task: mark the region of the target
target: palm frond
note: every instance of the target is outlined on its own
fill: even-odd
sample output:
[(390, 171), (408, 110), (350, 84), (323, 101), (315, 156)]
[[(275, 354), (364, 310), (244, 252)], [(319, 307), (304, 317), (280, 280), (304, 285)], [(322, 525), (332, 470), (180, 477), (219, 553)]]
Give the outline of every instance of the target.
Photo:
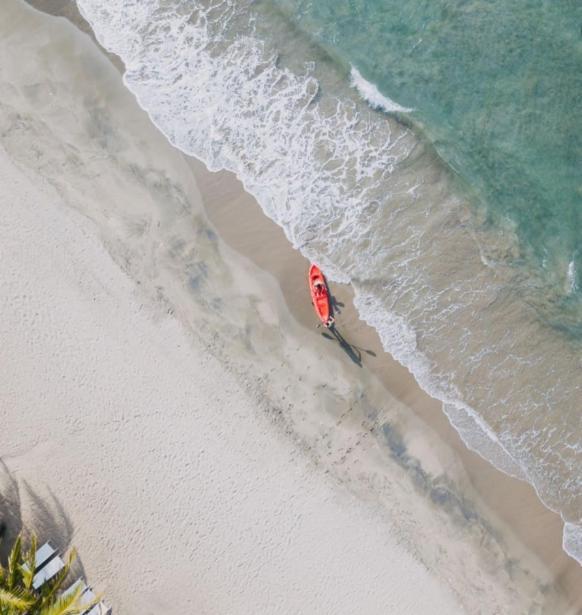
[(16, 539), (8, 558), (8, 572), (6, 584), (7, 589), (12, 589), (17, 583), (20, 570), (22, 547), (22, 536), (19, 534)]
[(21, 566), (22, 583), (27, 590), (31, 590), (34, 577), (36, 565), (37, 539), (36, 535), (32, 533), (30, 547), (23, 558), (25, 560), (26, 566)]
[[(7, 571), (4, 567), (0, 561), (0, 587), (3, 587), (5, 582)], [(0, 534), (0, 546), (4, 540), (4, 536), (1, 531)]]
[(27, 596), (24, 592), (16, 590), (11, 591), (6, 589), (0, 588), (0, 607), (7, 607), (18, 612), (25, 613), (29, 607), (33, 605), (34, 601), (31, 597)]
[(42, 605), (51, 604), (52, 600), (56, 594), (61, 588), (70, 571), (71, 567), (75, 560), (77, 555), (74, 547), (69, 553), (68, 561), (65, 564), (64, 568), (52, 579), (46, 583), (42, 590)]
[(31, 591), (32, 587), (32, 583), (35, 575), (35, 570), (27, 564), (20, 566), (20, 583), (24, 589)]
[(30, 546), (23, 559), (25, 559), (29, 565), (29, 567), (33, 570), (35, 569), (36, 565), (37, 540), (36, 534), (32, 534), (30, 541)]
[(93, 602), (80, 604), (80, 601), (83, 587), (80, 585), (75, 590), (75, 591), (65, 596), (61, 596), (57, 598), (50, 604), (45, 606), (39, 611), (38, 615), (78, 615), (89, 610), (99, 603), (100, 598), (96, 598)]

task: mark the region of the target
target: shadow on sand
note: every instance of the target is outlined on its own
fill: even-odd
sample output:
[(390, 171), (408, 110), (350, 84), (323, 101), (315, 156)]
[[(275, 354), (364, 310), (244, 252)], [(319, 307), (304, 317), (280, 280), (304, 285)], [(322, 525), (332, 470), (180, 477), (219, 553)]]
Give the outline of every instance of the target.
[[(18, 534), (23, 533), (25, 537), (33, 532), (37, 535), (39, 544), (48, 541), (60, 552), (65, 553), (71, 547), (74, 530), (73, 523), (60, 502), (49, 489), (49, 497), (45, 499), (41, 497), (24, 481), (18, 481), (2, 459), (0, 459), (0, 561), (5, 564), (11, 548)], [(78, 556), (72, 568), (72, 578), (86, 575), (81, 561)], [(26, 503), (26, 508), (29, 512), (24, 522), (23, 499)]]
[(362, 354), (363, 352), (371, 356), (376, 357), (376, 353), (370, 350), (364, 349), (348, 342), (340, 332), (335, 324), (328, 328), (326, 332), (322, 332), (322, 336), (330, 340), (336, 340), (342, 349), (347, 355), (351, 361), (360, 367), (362, 367)]
[[(360, 367), (362, 367), (362, 353), (365, 353), (376, 358), (376, 354), (372, 351), (357, 346), (347, 341), (343, 335), (339, 330), (336, 324), (334, 323), (321, 335), (327, 339), (336, 340), (342, 349), (347, 355), (351, 361)], [(338, 301), (331, 293), (328, 286), (331, 303), (331, 313), (334, 318), (337, 314), (341, 314), (341, 310), (344, 306), (344, 304)]]
[[(362, 368), (362, 353), (366, 353), (370, 356), (377, 357), (374, 352), (357, 346), (347, 341), (340, 331), (335, 323), (330, 325), (325, 332), (321, 335), (327, 339), (337, 341), (340, 346), (350, 359), (354, 363)], [(326, 282), (326, 286), (330, 299), (330, 314), (333, 318), (340, 313), (345, 304), (339, 302), (332, 294)]]

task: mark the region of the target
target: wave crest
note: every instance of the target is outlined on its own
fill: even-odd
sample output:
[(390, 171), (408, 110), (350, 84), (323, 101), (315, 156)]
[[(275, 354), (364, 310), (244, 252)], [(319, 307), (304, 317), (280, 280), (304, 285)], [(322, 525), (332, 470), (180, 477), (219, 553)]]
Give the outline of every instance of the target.
[(394, 112), (407, 113), (414, 111), (414, 109), (405, 107), (400, 105), (384, 95), (379, 91), (376, 85), (366, 80), (356, 68), (352, 65), (350, 75), (352, 87), (354, 87), (362, 97), (365, 100), (369, 103), (372, 108), (381, 110), (388, 113)]
[[(412, 371), (423, 388), (442, 402), (466, 442), (510, 474), (529, 478), (545, 502), (568, 520), (568, 545), (577, 531), (582, 500), (578, 438), (581, 391), (576, 385), (582, 365), (581, 355), (544, 327), (517, 291), (516, 271), (497, 260), (493, 266), (483, 263), (475, 238), (480, 235), (482, 245), (495, 245), (496, 238), (477, 226), (466, 203), (457, 196), (449, 175), (433, 152), (393, 119), (374, 113), (357, 98), (347, 82), (338, 96), (336, 80), (321, 84), (311, 75), (299, 76), (277, 63), (275, 52), (255, 36), (244, 3), (175, 1), (161, 4), (154, 0), (78, 0), (79, 7), (104, 47), (120, 56), (126, 65), (125, 83), (173, 145), (205, 162), (209, 168), (234, 171), (268, 216), (282, 226), (289, 240), (309, 258), (318, 262), (332, 279), (354, 284), (360, 316), (378, 330), (385, 349)], [(351, 79), (370, 104), (393, 110), (395, 103), (382, 96), (354, 68)]]

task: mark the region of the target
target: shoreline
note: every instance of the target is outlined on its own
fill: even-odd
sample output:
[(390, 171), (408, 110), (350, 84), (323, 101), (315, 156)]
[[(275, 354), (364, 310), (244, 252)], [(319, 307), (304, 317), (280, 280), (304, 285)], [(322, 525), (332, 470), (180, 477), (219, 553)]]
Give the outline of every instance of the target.
[[(91, 29), (87, 23), (79, 13), (73, 0), (60, 0), (56, 3), (47, 3), (46, 0), (24, 0), (29, 4), (44, 12), (45, 11), (50, 14), (63, 16), (70, 21), (84, 32), (89, 34), (94, 42), (95, 42), (118, 70), (123, 70), (122, 61), (112, 53), (101, 48), (95, 38)], [(391, 370), (387, 370), (382, 375), (385, 382), (389, 382), (389, 386), (390, 390), (396, 392), (399, 399), (406, 401), (408, 394), (403, 391), (398, 392), (401, 387), (400, 383), (408, 378), (408, 371), (398, 364), (394, 362)], [(447, 438), (448, 420), (443, 415), (442, 420), (434, 418), (431, 414), (437, 414), (432, 409), (428, 410), (422, 410), (425, 406), (430, 405), (429, 397), (419, 402), (416, 398), (413, 403), (418, 406), (417, 413), (426, 418), (428, 418), (434, 429), (435, 425), (438, 432), (444, 434), (446, 440)], [(308, 322), (303, 309), (294, 306), (293, 310), (295, 314), (304, 325)], [(375, 332), (369, 335), (364, 333), (364, 338), (372, 341), (377, 339)], [(357, 318), (351, 317), (350, 324), (354, 325), (356, 329), (360, 326)], [(276, 275), (284, 287), (287, 283), (281, 275)], [(391, 377), (389, 372), (397, 372), (401, 370), (397, 377)], [(457, 450), (461, 450), (464, 446), (457, 447), (456, 442), (454, 446)], [(451, 288), (446, 279), (446, 288)], [(519, 521), (519, 514), (513, 516)], [(439, 407), (438, 414), (442, 414)], [(529, 496), (528, 494), (522, 493), (521, 495)], [(561, 544), (563, 537), (563, 533), (560, 542)], [(562, 569), (559, 563), (558, 568)], [(188, 154), (184, 154), (187, 159)], [(556, 558), (551, 558), (552, 562)], [(452, 441), (455, 442), (454, 436)], [(540, 550), (544, 549), (543, 545)], [(451, 369), (451, 373), (455, 370)], [(526, 411), (523, 415), (527, 415)], [(536, 494), (536, 499), (539, 499)], [(561, 520), (557, 523), (562, 523)]]
[[(287, 313), (274, 287), (253, 270), (222, 257), (227, 248), (209, 227), (201, 207), (199, 191), (183, 158), (152, 126), (97, 48), (69, 25), (34, 13), (18, 0), (10, 0), (2, 7), (3, 53), (0, 76), (9, 86), (0, 104), (3, 137), (0, 149), (2, 283), (1, 403), (7, 409), (0, 438), (0, 512), (11, 538), (26, 526), (59, 547), (74, 544), (83, 558), (79, 565), (99, 593), (103, 590), (116, 612), (214, 615), (260, 613), (375, 613), (462, 612), (454, 592), (407, 550), (396, 527), (384, 523), (380, 514), (331, 480), (275, 425), (286, 372), (266, 353), (252, 354), (267, 345), (284, 360), (313, 361), (315, 352), (297, 347), (296, 326), (291, 322), (284, 336), (274, 335)], [(342, 372), (337, 380), (347, 390), (350, 384)], [(319, 401), (306, 399), (309, 412)], [(274, 381), (267, 387), (265, 370)]]
[[(0, 147), (0, 182), (12, 188), (0, 198), (8, 226), (1, 226), (2, 255), (8, 271), (1, 278), (10, 295), (3, 298), (3, 346), (0, 352), (10, 387), (2, 387), (2, 402), (12, 410), (6, 416), (0, 476), (2, 515), (8, 513), (61, 547), (75, 543), (83, 559), (80, 568), (98, 590), (104, 589), (116, 612), (132, 614), (156, 613), (246, 614), (250, 611), (262, 613), (350, 613), (359, 606), (369, 613), (383, 613), (387, 605), (397, 605), (398, 613), (462, 613), (450, 588), (443, 585), (408, 553), (378, 515), (310, 467), (308, 460), (294, 454), (293, 445), (274, 436), (254, 397), (228, 368), (195, 339), (189, 337), (181, 322), (169, 314), (152, 317), (156, 307), (136, 290), (135, 283), (105, 249), (94, 223), (68, 208), (58, 193), (19, 168)], [(27, 430), (18, 429), (27, 413), (36, 420)], [(34, 353), (23, 351), (23, 340), (34, 342)], [(422, 587), (422, 592), (409, 592), (411, 582)], [(180, 589), (168, 596), (171, 584)]]
[[(561, 519), (543, 506), (529, 485), (508, 477), (468, 450), (448, 422), (438, 403), (427, 396), (414, 381), (408, 371), (393, 360), (381, 349), (375, 331), (359, 321), (351, 302), (350, 289), (335, 284), (332, 289), (344, 307), (340, 316), (342, 325), (350, 342), (375, 353), (376, 357), (364, 356), (365, 369), (370, 369), (382, 382), (388, 391), (418, 415), (444, 441), (455, 450), (469, 474), (471, 481), (486, 503), (510, 526), (517, 536), (545, 562), (561, 586), (565, 589), (578, 609), (582, 604), (581, 585), (581, 568), (561, 550)], [(305, 283), (306, 260), (292, 249), (280, 229), (264, 215), (252, 197), (243, 191), (239, 182), (230, 173), (222, 172), (211, 174), (201, 163), (185, 157), (192, 171), (208, 216), (222, 239), (236, 252), (241, 254), (275, 279), (294, 318), (307, 330), (313, 326), (314, 321)], [(350, 361), (339, 348), (330, 349), (331, 342), (324, 341), (325, 351), (342, 361)], [(352, 371), (361, 368), (349, 366)], [(523, 520), (527, 510), (527, 522)]]
[[(375, 374), (390, 393), (403, 403), (437, 434), (459, 457), (474, 487), (486, 505), (506, 523), (520, 540), (544, 561), (571, 598), (576, 609), (582, 609), (582, 567), (563, 550), (561, 545), (563, 524), (559, 515), (545, 507), (530, 484), (503, 473), (465, 445), (441, 408), (441, 403), (424, 392), (409, 371), (389, 355), (382, 347), (377, 332), (359, 319), (353, 303), (353, 292), (349, 286), (333, 283), (331, 289), (336, 299), (345, 305), (336, 321), (350, 342), (361, 348), (371, 350), (376, 356), (362, 355), (364, 366)], [(191, 158), (189, 162), (202, 194), (202, 198), (208, 217), (226, 243), (276, 279), (291, 313), (302, 326), (314, 330), (316, 323), (305, 282), (308, 260), (292, 247), (281, 229), (263, 213), (255, 199), (245, 191), (239, 180), (227, 171), (209, 172), (200, 161)], [(277, 259), (271, 256), (279, 252)]]

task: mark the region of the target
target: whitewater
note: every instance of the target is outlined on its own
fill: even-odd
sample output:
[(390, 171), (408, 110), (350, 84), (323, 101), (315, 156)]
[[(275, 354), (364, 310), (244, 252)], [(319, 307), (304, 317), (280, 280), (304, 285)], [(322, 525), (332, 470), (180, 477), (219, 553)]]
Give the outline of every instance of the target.
[[(560, 513), (565, 520), (564, 549), (582, 563), (582, 478), (579, 473), (582, 452), (578, 411), (582, 401), (580, 348), (541, 321), (536, 305), (549, 300), (540, 281), (507, 263), (516, 250), (516, 239), (509, 227), (504, 233), (487, 229), (431, 146), (391, 116), (373, 111), (357, 93), (372, 92), (377, 107), (379, 91), (356, 73), (342, 75), (320, 67), (287, 68), (275, 44), (264, 36), (269, 29), (258, 19), (252, 2), (171, 0), (78, 0), (78, 6), (104, 47), (122, 58), (126, 69), (123, 81), (174, 147), (200, 159), (212, 170), (226, 169), (235, 172), (269, 217), (283, 228), (290, 242), (311, 260), (319, 263), (331, 279), (352, 284), (361, 318), (377, 330), (387, 351), (408, 368), (427, 392), (443, 402), (444, 410), (467, 444), (501, 470), (531, 483), (547, 506)], [(383, 97), (391, 112), (413, 113)]]

